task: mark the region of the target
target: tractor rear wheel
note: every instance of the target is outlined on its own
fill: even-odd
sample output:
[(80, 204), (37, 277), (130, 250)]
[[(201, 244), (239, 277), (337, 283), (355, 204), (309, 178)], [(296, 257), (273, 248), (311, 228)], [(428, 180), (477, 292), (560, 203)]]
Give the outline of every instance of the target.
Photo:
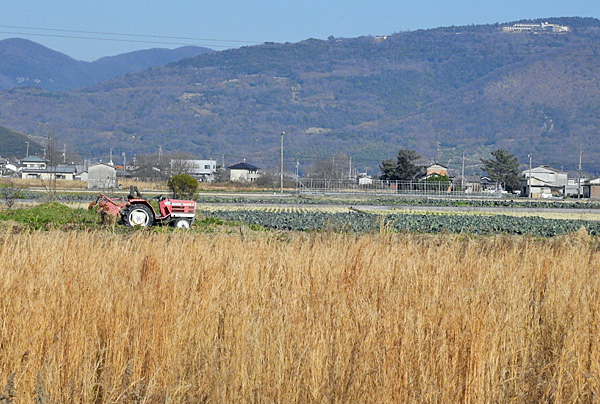
[(124, 211), (123, 216), (123, 223), (128, 226), (137, 227), (135, 226), (147, 227), (151, 227), (154, 223), (154, 215), (152, 211), (148, 206), (141, 204), (135, 204), (128, 207)]
[(189, 220), (185, 218), (179, 218), (170, 223), (172, 224), (172, 226), (176, 228), (189, 229), (191, 226), (191, 224)]

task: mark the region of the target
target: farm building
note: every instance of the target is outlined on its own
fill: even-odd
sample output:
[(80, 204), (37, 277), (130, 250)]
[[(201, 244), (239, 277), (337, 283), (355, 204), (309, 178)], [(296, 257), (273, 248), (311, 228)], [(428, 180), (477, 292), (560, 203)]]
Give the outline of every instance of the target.
[(596, 199), (600, 199), (600, 178), (597, 178), (587, 181), (582, 184), (582, 193), (584, 198)]
[(100, 163), (90, 166), (88, 169), (88, 174), (87, 178), (88, 184), (88, 189), (113, 189), (117, 187), (117, 171), (116, 167), (106, 164)]

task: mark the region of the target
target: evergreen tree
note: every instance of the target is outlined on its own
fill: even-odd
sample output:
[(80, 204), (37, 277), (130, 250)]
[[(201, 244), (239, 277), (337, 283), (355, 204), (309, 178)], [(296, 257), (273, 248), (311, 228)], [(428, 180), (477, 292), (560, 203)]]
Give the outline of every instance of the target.
[(419, 159), (420, 156), (415, 152), (417, 151), (400, 149), (397, 156), (396, 161), (390, 159), (382, 161), (380, 168), (382, 174), (379, 179), (386, 180), (412, 181), (423, 174), (423, 167), (417, 166), (414, 162)]
[(190, 175), (186, 174), (176, 174), (168, 180), (167, 184), (172, 193), (174, 198), (188, 198), (192, 199), (195, 198), (199, 185), (198, 181)]
[(505, 190), (511, 192), (520, 189), (520, 177), (519, 162), (516, 156), (504, 149), (498, 149), (491, 153), (494, 159), (481, 159), (481, 161), (485, 166), (481, 169), (486, 172), (491, 179), (501, 184)]

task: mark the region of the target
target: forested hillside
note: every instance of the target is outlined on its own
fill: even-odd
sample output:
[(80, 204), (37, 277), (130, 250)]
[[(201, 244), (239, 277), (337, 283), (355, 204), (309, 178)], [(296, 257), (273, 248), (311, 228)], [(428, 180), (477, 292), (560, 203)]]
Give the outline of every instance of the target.
[(0, 123), (28, 133), (45, 134), (54, 129), (57, 137), (86, 156), (101, 155), (114, 146), (115, 151), (131, 154), (155, 152), (160, 144), (164, 151), (186, 151), (205, 158), (220, 158), (224, 153), (230, 162), (244, 158), (261, 167), (275, 166), (279, 156), (280, 132), (285, 131), (286, 159), (303, 164), (341, 152), (350, 155), (357, 166), (376, 170), (381, 159), (393, 157), (400, 147), (415, 150), (443, 164), (453, 165), (463, 152), (474, 161), (500, 146), (514, 153), (524, 162), (531, 152), (536, 164), (550, 164), (567, 169), (575, 167), (579, 150), (584, 150), (586, 169), (600, 171), (600, 149), (596, 140), (600, 121), (596, 113), (600, 107), (600, 20), (585, 18), (544, 19), (573, 28), (570, 33), (502, 33), (499, 25), (454, 27), (393, 34), (386, 37), (336, 38), (281, 44), (272, 43), (211, 53), (127, 75), (78, 91), (57, 94), (34, 88), (16, 89), (0, 93)]
[[(0, 157), (5, 158), (22, 158), (26, 156), (28, 146), (30, 155), (41, 153), (43, 147), (35, 141), (20, 133), (16, 132), (4, 127), (0, 126)], [(26, 144), (29, 143), (29, 146)]]

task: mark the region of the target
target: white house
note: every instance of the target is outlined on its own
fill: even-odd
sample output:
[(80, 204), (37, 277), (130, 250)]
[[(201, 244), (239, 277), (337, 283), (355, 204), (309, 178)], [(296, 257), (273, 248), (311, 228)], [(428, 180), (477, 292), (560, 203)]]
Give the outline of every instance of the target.
[(527, 169), (522, 172), (521, 187), (521, 196), (528, 196), (531, 188), (531, 196), (536, 197), (549, 198), (555, 196), (564, 196), (566, 187), (568, 182), (567, 173), (563, 171), (556, 169), (546, 165), (543, 165), (532, 168), (531, 170)]
[(259, 168), (245, 162), (243, 162), (227, 167), (230, 172), (230, 181), (234, 181), (253, 182), (261, 176), (258, 173), (258, 169)]
[(172, 173), (184, 173), (192, 176), (199, 180), (209, 182), (213, 181), (216, 172), (217, 162), (214, 160), (183, 159), (172, 159), (170, 164)]
[(49, 166), (48, 161), (38, 156), (31, 156), (21, 160), (22, 167), (21, 170), (21, 179), (35, 179), (48, 180), (52, 179), (73, 180), (76, 172), (76, 167), (73, 165), (63, 165)]

